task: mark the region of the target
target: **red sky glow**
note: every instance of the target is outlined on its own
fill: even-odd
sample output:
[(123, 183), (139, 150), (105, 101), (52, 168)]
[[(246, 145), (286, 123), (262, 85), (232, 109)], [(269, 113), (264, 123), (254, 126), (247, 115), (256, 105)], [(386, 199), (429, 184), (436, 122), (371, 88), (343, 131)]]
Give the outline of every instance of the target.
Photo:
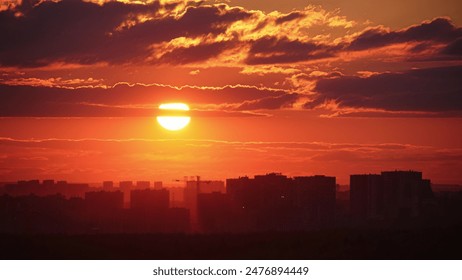
[[(290, 176), (322, 174), (336, 176), (339, 183), (348, 184), (349, 174), (378, 172), (382, 170), (411, 169), (423, 171), (424, 176), (438, 183), (462, 183), (462, 27), (462, 4), (458, 1), (446, 0), (404, 1), (239, 1), (165, 0), (161, 1), (55, 0), (11, 0), (0, 3), (0, 171), (0, 181), (13, 181), (21, 179), (49, 179), (95, 182), (106, 180), (161, 180), (167, 183), (187, 175), (200, 175), (207, 178), (218, 179), (271, 172), (281, 172)], [(170, 132), (155, 123), (159, 105), (167, 102), (185, 102), (190, 108), (191, 123), (183, 130)]]

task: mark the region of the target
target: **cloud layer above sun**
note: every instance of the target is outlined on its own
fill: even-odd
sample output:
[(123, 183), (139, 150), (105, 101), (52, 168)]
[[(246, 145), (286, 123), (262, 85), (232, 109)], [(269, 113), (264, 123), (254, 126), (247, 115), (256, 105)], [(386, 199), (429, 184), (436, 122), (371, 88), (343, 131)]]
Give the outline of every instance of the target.
[[(371, 1), (235, 0), (218, 1), (182, 0), (9, 0), (0, 2), (0, 181), (27, 178), (60, 178), (74, 180), (130, 179), (169, 179), (190, 174), (199, 174), (219, 178), (279, 171), (292, 175), (323, 174), (337, 175), (340, 183), (346, 183), (350, 173), (378, 172), (384, 169), (418, 169), (440, 182), (461, 182), (461, 136), (460, 129), (462, 113), (462, 15), (460, 1), (448, 0)], [(159, 114), (159, 104), (167, 102), (184, 102), (190, 106), (191, 123), (180, 134), (170, 134), (156, 125), (154, 116)]]
[(455, 25), (450, 18), (438, 17), (396, 30), (343, 16), (339, 10), (328, 11), (319, 6), (310, 6), (289, 12), (253, 10), (214, 1), (89, 1), (67, 0), (59, 1), (6, 1), (0, 8), (0, 56), (2, 116), (136, 116), (149, 115), (165, 99), (175, 99), (180, 94), (185, 101), (194, 103), (198, 110), (247, 113), (251, 111), (285, 109), (319, 110), (322, 116), (373, 116), (382, 115), (459, 116), (462, 109), (461, 86), (457, 81), (461, 74), (462, 44), (462, 28)]

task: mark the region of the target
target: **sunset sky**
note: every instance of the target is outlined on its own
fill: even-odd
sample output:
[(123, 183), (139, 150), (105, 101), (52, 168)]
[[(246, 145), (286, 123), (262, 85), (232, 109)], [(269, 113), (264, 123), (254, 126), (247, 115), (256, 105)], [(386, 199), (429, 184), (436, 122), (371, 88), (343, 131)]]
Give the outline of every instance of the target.
[[(336, 176), (339, 183), (347, 184), (351, 173), (377, 173), (383, 170), (410, 169), (421, 171), (435, 183), (462, 183), (462, 4), (460, 0), (361, 1), (319, 0), (192, 1), (170, 0), (157, 1), (107, 0), (5, 0), (0, 5), (0, 181), (13, 181), (21, 179), (50, 179), (92, 182), (107, 180), (161, 180), (168, 184), (185, 176), (200, 175), (205, 178), (218, 179), (280, 171), (289, 176), (322, 174)], [(159, 105), (166, 102), (183, 102), (189, 104), (191, 121), (185, 129), (175, 132), (165, 130), (156, 123)]]

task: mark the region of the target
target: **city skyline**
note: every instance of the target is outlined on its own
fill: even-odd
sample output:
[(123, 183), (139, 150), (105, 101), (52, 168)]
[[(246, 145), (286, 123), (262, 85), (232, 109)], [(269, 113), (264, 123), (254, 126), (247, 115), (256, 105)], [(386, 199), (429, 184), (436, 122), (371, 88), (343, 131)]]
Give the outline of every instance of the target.
[(291, 177), (320, 174), (335, 176), (339, 184), (348, 184), (350, 174), (388, 170), (420, 170), (438, 184), (462, 184), (462, 83), (462, 4), (457, 0), (396, 1), (349, 1), (257, 0), (253, 1), (231, 0), (7, 0), (0, 3), (0, 173), (0, 182), (52, 178), (74, 182), (96, 182), (110, 178), (118, 182), (126, 179), (171, 182), (185, 176), (205, 175), (214, 180), (270, 172), (280, 172)]
[[(48, 178), (45, 179), (41, 178), (35, 178), (31, 179), (27, 178), (23, 178), (15, 180), (0, 182), (0, 184), (7, 184), (25, 182), (35, 182), (46, 185), (51, 184), (51, 185), (68, 184), (87, 184), (92, 187), (111, 188), (121, 188), (125, 187), (134, 188), (163, 188), (178, 187), (181, 185), (185, 188), (188, 184), (188, 182), (197, 182), (197, 180), (205, 182), (225, 182), (230, 179), (245, 178), (250, 178), (253, 176), (261, 176), (273, 174), (279, 174), (293, 178), (298, 177), (309, 177), (324, 176), (336, 178), (335, 174), (302, 174), (294, 176), (291, 176), (282, 172), (274, 171), (269, 171), (259, 174), (254, 174), (252, 175), (248, 173), (242, 174), (234, 177), (222, 178), (214, 178), (206, 177), (205, 181), (200, 175), (180, 176), (174, 178), (181, 178), (164, 181), (155, 179), (149, 180), (139, 180), (127, 178), (123, 178), (120, 180), (113, 180), (106, 178), (103, 180), (87, 182), (83, 180), (77, 181), (70, 181), (62, 179)], [(404, 170), (395, 168), (391, 170), (382, 170), (378, 172), (361, 172), (348, 175), (349, 181), (341, 184), (337, 183), (337, 185), (344, 186), (350, 186), (351, 176), (356, 176), (379, 175), (384, 172), (416, 172), (423, 173), (422, 171), (418, 171), (415, 169)], [(459, 184), (447, 184), (450, 185), (459, 186)], [(431, 181), (435, 184), (439, 184), (439, 182)]]
[[(442, 214), (443, 205), (437, 200), (431, 187), (431, 181), (422, 177), (422, 173), (417, 171), (384, 171), (380, 174), (350, 175), (351, 189), (339, 189), (335, 178), (324, 175), (289, 177), (280, 173), (270, 173), (249, 177), (229, 178), (224, 181), (201, 180), (199, 176), (184, 181), (185, 185), (181, 190), (165, 187), (159, 181), (151, 187), (150, 181), (120, 181), (117, 188), (112, 181), (105, 181), (99, 188), (91, 187), (87, 184), (71, 184), (63, 181), (43, 180), (19, 181), (15, 184), (8, 184), (1, 187), (0, 205), (3, 212), (0, 221), (3, 225), (2, 233), (19, 233), (23, 231), (44, 233), (63, 232), (74, 234), (91, 233), (115, 233), (124, 234), (136, 232), (183, 232), (214, 233), (218, 232), (293, 231), (343, 227), (347, 225), (362, 225), (365, 221), (382, 226), (392, 225), (396, 221), (400, 221), (434, 223), (433, 218)], [(31, 220), (30, 215), (37, 217)], [(350, 193), (346, 197), (343, 193)]]
[(350, 177), (351, 189), (338, 188), (336, 178), (324, 175), (291, 177), (278, 173), (235, 178), (220, 181), (205, 180), (200, 177), (186, 177), (185, 188), (166, 188), (161, 182), (138, 181), (120, 181), (118, 186), (111, 181), (103, 181), (98, 189), (87, 185), (48, 180), (23, 181), (0, 188), (0, 241), (3, 249), (0, 255), (2, 259), (248, 259), (387, 259), (457, 259), (460, 251), (460, 227), (462, 208), (462, 190), (453, 186), (435, 187), (420, 171), (384, 171), (379, 174), (355, 174)]

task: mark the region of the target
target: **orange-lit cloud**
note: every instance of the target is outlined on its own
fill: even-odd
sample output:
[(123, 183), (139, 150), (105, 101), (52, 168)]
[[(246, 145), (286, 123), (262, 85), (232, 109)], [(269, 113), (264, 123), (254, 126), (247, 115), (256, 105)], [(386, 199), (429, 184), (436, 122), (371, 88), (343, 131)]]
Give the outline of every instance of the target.
[(462, 86), (459, 80), (462, 73), (462, 67), (458, 66), (448, 67), (424, 69), (417, 69), (400, 73), (385, 73), (372, 75), (364, 77), (344, 76), (335, 78), (325, 79), (318, 81), (315, 90), (320, 95), (316, 102), (306, 105), (309, 106), (315, 106), (330, 100), (334, 100), (337, 106), (343, 106), (352, 108), (366, 108), (381, 109), (389, 111), (452, 112), (462, 112)]
[[(361, 32), (354, 21), (340, 15), (339, 11), (329, 12), (319, 7), (311, 6), (288, 13), (247, 10), (241, 7), (233, 7), (223, 3), (207, 4), (195, 1), (36, 1), (26, 9), (17, 2), (1, 12), (4, 29), (0, 29), (0, 34), (6, 43), (0, 51), (0, 64), (4, 67), (41, 67), (55, 63), (90, 65), (100, 63), (119, 64), (165, 64), (182, 65), (193, 64), (200, 67), (221, 66), (243, 66), (256, 64), (277, 65), (331, 58), (342, 58), (343, 52), (356, 52), (405, 43), (411, 45), (405, 53), (417, 56), (424, 54), (447, 59), (458, 59), (462, 29), (457, 27), (448, 18), (439, 18), (396, 31), (381, 27), (369, 27)], [(16, 8), (24, 13), (21, 17), (14, 16)], [(72, 23), (80, 18), (79, 25)]]
[[(14, 85), (0, 85), (0, 88), (5, 92), (0, 97), (3, 101), (0, 106), (1, 116), (38, 116), (42, 117), (103, 116), (152, 116), (156, 111), (159, 104), (168, 101), (176, 101), (180, 100), (188, 103), (198, 110), (202, 108), (208, 110), (212, 104), (216, 110), (220, 108), (226, 111), (243, 111), (265, 109), (277, 109), (286, 107), (296, 101), (299, 96), (282, 90), (262, 87), (240, 85), (220, 87), (203, 87), (191, 86), (177, 87), (156, 84), (150, 85), (136, 85), (118, 84), (112, 87), (92, 86), (93, 80), (87, 81), (89, 86), (71, 88), (73, 81), (64, 81), (60, 79), (52, 80), (18, 80)], [(32, 88), (30, 83), (37, 83)]]

